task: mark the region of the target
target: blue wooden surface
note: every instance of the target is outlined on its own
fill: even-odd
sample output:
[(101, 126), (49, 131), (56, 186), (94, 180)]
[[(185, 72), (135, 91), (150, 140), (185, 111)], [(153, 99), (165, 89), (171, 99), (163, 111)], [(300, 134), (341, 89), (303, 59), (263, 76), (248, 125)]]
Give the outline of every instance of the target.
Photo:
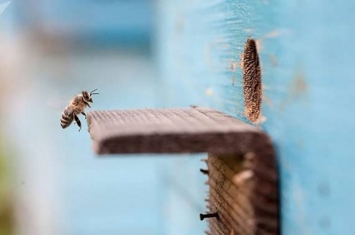
[(353, 118), (355, 111), (353, 103), (355, 83), (353, 76), (354, 70), (355, 50), (352, 44), (355, 37), (353, 28), (355, 3), (351, 1), (243, 1), (225, 0), (203, 1), (180, 1), (177, 6), (173, 0), (166, 0), (159, 3), (159, 22), (157, 46), (157, 58), (166, 87), (169, 106), (208, 105), (245, 120), (243, 113), (242, 78), (241, 70), (236, 64), (245, 42), (249, 36), (259, 40), (262, 69), (263, 89), (264, 95), (262, 111), (267, 120), (260, 126), (273, 137), (280, 161), (282, 209), (282, 234), (355, 234), (355, 229), (352, 225), (355, 206), (354, 194), (355, 190), (355, 178), (352, 173), (352, 168), (355, 164), (353, 154), (355, 150), (353, 133), (355, 129)]

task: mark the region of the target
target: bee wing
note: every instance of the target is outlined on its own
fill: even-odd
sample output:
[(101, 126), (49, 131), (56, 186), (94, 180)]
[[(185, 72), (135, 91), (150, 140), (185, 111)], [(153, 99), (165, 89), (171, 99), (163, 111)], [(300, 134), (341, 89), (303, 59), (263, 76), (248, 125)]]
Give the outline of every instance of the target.
[(69, 104), (69, 100), (67, 99), (56, 97), (51, 96), (49, 97), (48, 97), (46, 102), (46, 106), (53, 110), (62, 111), (63, 111), (68, 104)]

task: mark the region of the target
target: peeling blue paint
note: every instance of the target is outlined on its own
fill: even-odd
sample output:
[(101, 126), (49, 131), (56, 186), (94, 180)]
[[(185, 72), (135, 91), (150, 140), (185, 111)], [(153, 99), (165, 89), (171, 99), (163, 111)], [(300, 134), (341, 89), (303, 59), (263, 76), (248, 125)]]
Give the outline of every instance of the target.
[(351, 226), (355, 209), (355, 186), (352, 168), (355, 164), (355, 158), (351, 156), (355, 151), (353, 134), (355, 130), (353, 101), (355, 97), (354, 89), (355, 83), (353, 78), (355, 54), (353, 29), (355, 2), (347, 1), (338, 2), (304, 1), (231, 1), (227, 0), (203, 1), (180, 1), (177, 7), (172, 0), (165, 0), (160, 5), (159, 35), (157, 43), (159, 64), (170, 98), (167, 103), (172, 106), (187, 106), (191, 104), (199, 106), (210, 106), (226, 112), (244, 121), (241, 72), (237, 65), (233, 72), (233, 61), (237, 64), (245, 42), (249, 36), (259, 40), (262, 71), (264, 97), (262, 111), (267, 120), (261, 126), (273, 137), (280, 161), (282, 208), (282, 234), (355, 234), (355, 228)]

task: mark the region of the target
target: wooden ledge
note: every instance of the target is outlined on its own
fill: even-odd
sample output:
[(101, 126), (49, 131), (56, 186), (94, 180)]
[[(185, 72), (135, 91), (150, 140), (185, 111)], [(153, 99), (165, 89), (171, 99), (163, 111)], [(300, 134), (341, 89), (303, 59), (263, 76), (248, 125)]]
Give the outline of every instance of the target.
[[(238, 234), (250, 235), (265, 234), (280, 234), (279, 214), (279, 200), (277, 164), (273, 147), (271, 141), (267, 135), (258, 128), (244, 123), (224, 113), (208, 108), (189, 108), (185, 109), (152, 109), (130, 110), (97, 111), (89, 112), (87, 116), (89, 131), (97, 154), (134, 153), (188, 153), (209, 152), (206, 161), (208, 168), (200, 171), (208, 175), (209, 194), (207, 199), (208, 205), (208, 216), (213, 215), (217, 218), (209, 218), (209, 230), (206, 234), (219, 234), (223, 235)], [(207, 215), (201, 214), (200, 218), (207, 217)]]
[(101, 154), (130, 153), (198, 153), (205, 152), (218, 154), (247, 152), (252, 150), (261, 143), (268, 139), (266, 135), (258, 128), (242, 122), (224, 113), (208, 108), (176, 108), (172, 109), (151, 109), (129, 110), (95, 111), (89, 112), (87, 116), (89, 131), (94, 143), (94, 149), (96, 153)]

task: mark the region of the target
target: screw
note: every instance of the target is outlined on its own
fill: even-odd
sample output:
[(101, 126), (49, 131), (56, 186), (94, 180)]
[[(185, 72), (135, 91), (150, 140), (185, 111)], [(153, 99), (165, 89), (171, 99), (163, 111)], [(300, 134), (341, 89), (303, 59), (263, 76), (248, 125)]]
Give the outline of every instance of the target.
[(209, 173), (209, 171), (205, 169), (200, 169), (200, 172), (206, 175), (210, 174)]
[(216, 211), (215, 213), (201, 214), (200, 215), (200, 219), (201, 221), (205, 219), (206, 218), (215, 218), (213, 217), (218, 218), (219, 218), (218, 214)]

